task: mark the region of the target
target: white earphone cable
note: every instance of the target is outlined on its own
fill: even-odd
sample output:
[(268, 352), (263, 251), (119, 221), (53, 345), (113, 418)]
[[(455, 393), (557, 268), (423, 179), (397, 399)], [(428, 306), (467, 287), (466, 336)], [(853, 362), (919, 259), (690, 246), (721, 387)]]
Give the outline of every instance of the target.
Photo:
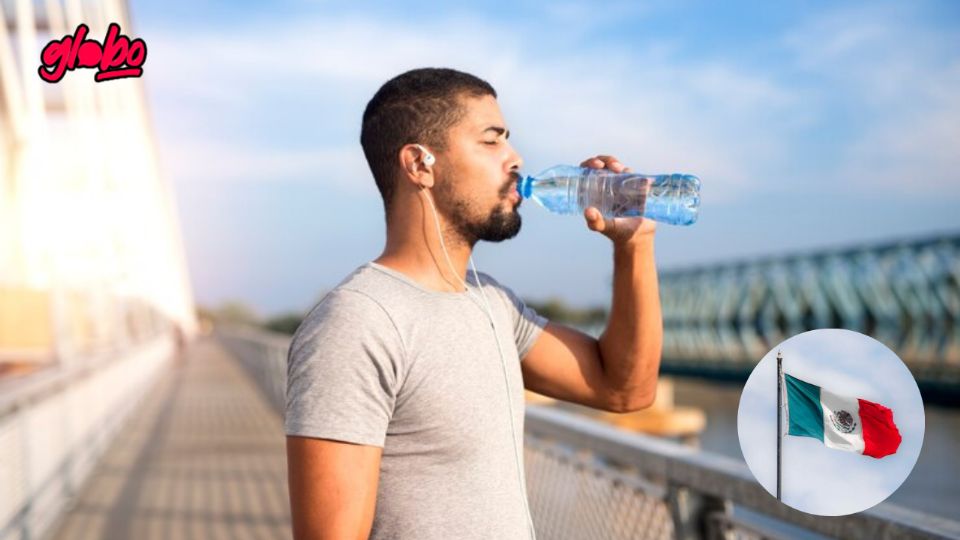
[[(531, 537), (535, 540), (536, 535), (527, 499), (527, 494), (525, 482), (517, 439), (513, 408), (509, 390), (509, 381), (506, 369), (506, 363), (490, 305), (479, 278), (471, 253), (469, 260), (477, 286), (480, 290), (487, 315), (497, 343), (505, 383), (507, 390), (507, 400), (516, 467), (520, 486), (523, 504), (525, 510)], [(466, 283), (457, 273), (447, 252), (439, 222), (439, 218), (431, 195), (427, 194), (427, 199), (432, 209), (442, 250), (448, 265), (454, 275), (478, 305), (478, 307), (482, 307), (478, 298), (469, 288)]]

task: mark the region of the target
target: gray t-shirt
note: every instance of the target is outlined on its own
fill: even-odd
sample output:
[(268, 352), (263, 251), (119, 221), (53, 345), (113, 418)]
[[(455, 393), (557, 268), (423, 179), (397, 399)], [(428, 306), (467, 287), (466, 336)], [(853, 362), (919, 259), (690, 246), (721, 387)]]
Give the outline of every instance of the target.
[[(521, 482), (511, 437), (515, 437), (522, 472), (524, 397), (520, 362), (548, 322), (508, 289), (486, 274), (479, 273), (500, 336), (509, 387), (507, 391), (497, 343), (472, 273), (468, 271), (468, 287), (481, 300), (479, 306), (467, 292), (432, 292), (400, 272), (372, 262), (359, 267), (318, 303), (295, 333), (289, 352), (285, 430), (288, 435), (337, 440), (383, 447), (372, 539), (529, 539)], [(513, 411), (513, 434), (508, 409), (508, 398)]]

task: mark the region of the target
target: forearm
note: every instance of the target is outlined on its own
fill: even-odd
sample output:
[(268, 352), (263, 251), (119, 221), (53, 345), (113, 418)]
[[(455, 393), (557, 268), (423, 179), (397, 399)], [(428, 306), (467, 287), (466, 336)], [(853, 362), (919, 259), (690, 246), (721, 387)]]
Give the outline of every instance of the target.
[(627, 410), (645, 407), (651, 403), (655, 396), (662, 346), (662, 320), (654, 253), (654, 236), (652, 232), (640, 237), (629, 243), (614, 243), (614, 272), (611, 311), (606, 328), (599, 340), (605, 378), (611, 398), (615, 407)]

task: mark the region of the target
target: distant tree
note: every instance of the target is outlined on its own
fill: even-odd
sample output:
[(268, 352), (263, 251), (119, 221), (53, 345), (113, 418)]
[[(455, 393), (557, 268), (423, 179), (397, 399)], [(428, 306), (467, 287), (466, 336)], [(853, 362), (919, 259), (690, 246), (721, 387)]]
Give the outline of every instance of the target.
[(216, 316), (213, 310), (204, 306), (197, 305), (195, 308), (196, 317), (198, 322), (202, 322), (204, 321), (212, 323), (215, 320)]
[(197, 324), (196, 329), (198, 336), (208, 335), (214, 326), (215, 321), (215, 317), (212, 310), (208, 307), (196, 304), (194, 307), (195, 319)]
[(527, 300), (524, 302), (545, 317), (556, 322), (578, 326), (589, 326), (605, 322), (607, 317), (607, 312), (605, 308), (599, 307), (595, 307), (583, 309), (574, 308), (569, 306), (562, 300), (558, 298), (551, 298), (543, 302)]
[(222, 303), (219, 307), (213, 311), (214, 320), (221, 323), (251, 325), (256, 326), (261, 325), (261, 319), (252, 308), (240, 301), (232, 300)]
[(290, 313), (278, 315), (270, 318), (264, 323), (264, 327), (269, 330), (289, 335), (293, 335), (302, 322), (304, 317), (303, 313), (296, 313), (292, 312)]

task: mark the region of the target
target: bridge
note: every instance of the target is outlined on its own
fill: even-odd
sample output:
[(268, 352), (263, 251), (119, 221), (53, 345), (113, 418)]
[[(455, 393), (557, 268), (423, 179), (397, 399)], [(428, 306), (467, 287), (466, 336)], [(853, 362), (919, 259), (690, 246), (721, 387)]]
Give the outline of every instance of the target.
[[(0, 266), (0, 540), (52, 538), (286, 538), (290, 536), (282, 416), (287, 337), (252, 328), (218, 326), (213, 334), (199, 334), (171, 188), (159, 172), (143, 87), (136, 78), (96, 85), (91, 78), (71, 77), (48, 87), (37, 76), (38, 44), (70, 33), (81, 21), (101, 36), (110, 21), (129, 29), (126, 5), (118, 1), (91, 2), (14, 0), (0, 3)], [(903, 357), (927, 393), (956, 394), (960, 348), (960, 235), (949, 233), (929, 238), (663, 272), (661, 277), (665, 324), (664, 371), (720, 378), (739, 378), (778, 341), (809, 328), (846, 327), (875, 336)], [(540, 538), (959, 538), (960, 522), (885, 503), (858, 515), (817, 519), (777, 503), (752, 477), (742, 462), (675, 442), (623, 431), (552, 406), (528, 405), (524, 451), (531, 509)]]
[(746, 378), (759, 358), (788, 337), (816, 328), (841, 328), (865, 333), (884, 343), (903, 359), (928, 397), (944, 399), (959, 395), (960, 375), (960, 236), (957, 232), (925, 238), (736, 262), (666, 272), (660, 278), (664, 318), (664, 369), (670, 372)]

